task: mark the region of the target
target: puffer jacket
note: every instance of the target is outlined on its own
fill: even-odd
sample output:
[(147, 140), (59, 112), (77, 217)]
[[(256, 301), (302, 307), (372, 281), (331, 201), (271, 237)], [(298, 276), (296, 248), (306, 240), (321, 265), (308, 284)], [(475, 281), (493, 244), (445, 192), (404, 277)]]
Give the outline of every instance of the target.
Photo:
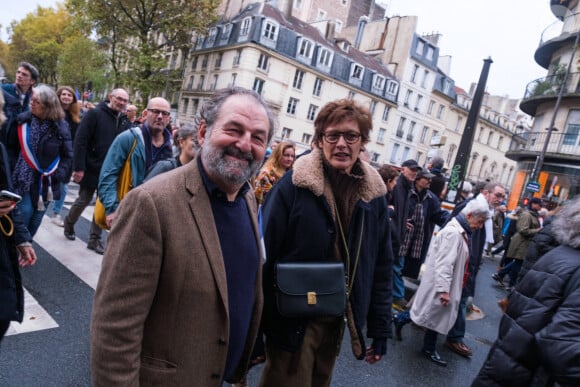
[[(267, 258), (264, 268), (264, 306), (262, 326), (269, 342), (278, 348), (292, 352), (296, 351), (302, 344), (308, 319), (286, 318), (279, 314), (276, 306), (275, 267), (278, 262), (335, 261), (334, 248), (339, 231), (334, 219), (329, 200), (324, 193), (328, 189), (323, 170), (321, 153), (318, 149), (296, 160), (294, 169), (288, 172), (275, 184), (266, 197), (263, 207), (263, 229)], [(359, 259), (350, 299), (352, 310), (350, 317), (355, 325), (358, 342), (366, 349), (362, 328), (366, 327), (367, 338), (386, 340), (390, 334), (392, 290), (392, 268), (393, 258), (389, 226), (387, 204), (385, 198), (386, 189), (378, 173), (370, 165), (360, 162), (364, 177), (359, 200), (354, 207), (349, 228), (345, 232), (351, 258), (356, 256), (362, 226), (364, 230)], [(352, 259), (351, 268), (355, 265)]]
[(555, 386), (580, 386), (580, 305), (580, 250), (565, 246), (559, 246), (546, 254), (539, 260), (510, 294), (508, 307), (500, 323), (498, 336), (472, 386)]

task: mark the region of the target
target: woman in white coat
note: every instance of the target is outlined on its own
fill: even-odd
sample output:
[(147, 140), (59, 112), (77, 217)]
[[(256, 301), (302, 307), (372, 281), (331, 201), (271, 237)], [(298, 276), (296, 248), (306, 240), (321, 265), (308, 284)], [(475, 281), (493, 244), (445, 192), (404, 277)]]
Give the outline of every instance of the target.
[(438, 333), (446, 335), (453, 326), (457, 317), (462, 291), (469, 274), (467, 271), (470, 241), (472, 230), (481, 228), (489, 217), (489, 210), (486, 204), (474, 200), (469, 202), (461, 212), (447, 223), (432, 240), (425, 262), (426, 267), (409, 313), (405, 312), (398, 315), (395, 319), (397, 334), (399, 338), (402, 326), (410, 319), (418, 325), (426, 328), (422, 352), (429, 359), (439, 365), (446, 366), (446, 362), (441, 358), (436, 350), (437, 337)]

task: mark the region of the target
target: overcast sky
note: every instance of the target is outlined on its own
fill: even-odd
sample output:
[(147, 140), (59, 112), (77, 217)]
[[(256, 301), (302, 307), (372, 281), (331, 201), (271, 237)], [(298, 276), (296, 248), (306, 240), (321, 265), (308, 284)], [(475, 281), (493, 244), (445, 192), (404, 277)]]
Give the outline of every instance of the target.
[[(550, 11), (549, 0), (378, 0), (386, 5), (388, 16), (399, 15), (418, 15), (418, 26), (416, 32), (420, 35), (427, 33), (438, 32), (442, 34), (439, 44), (441, 55), (452, 55), (450, 76), (455, 80), (457, 85), (467, 90), (472, 82), (477, 82), (483, 65), (483, 59), (491, 57), (493, 61), (487, 83), (487, 91), (493, 94), (508, 95), (513, 98), (523, 98), (526, 85), (535, 79), (546, 76), (547, 71), (534, 62), (533, 56), (545, 28), (557, 21)], [(7, 36), (5, 29), (12, 20), (21, 20), (27, 13), (35, 11), (37, 5), (54, 6), (57, 0), (4, 0), (0, 9), (1, 39), (6, 40)]]

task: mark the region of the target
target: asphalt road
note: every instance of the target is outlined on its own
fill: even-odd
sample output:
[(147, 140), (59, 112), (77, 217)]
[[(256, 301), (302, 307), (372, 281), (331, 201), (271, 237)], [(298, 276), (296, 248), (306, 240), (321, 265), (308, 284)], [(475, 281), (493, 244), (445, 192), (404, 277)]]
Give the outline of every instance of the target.
[[(100, 267), (101, 256), (87, 249), (90, 208), (76, 226), (77, 240), (73, 242), (66, 240), (62, 234), (62, 228), (53, 225), (46, 216), (36, 239), (35, 245), (39, 258), (37, 265), (23, 270), (24, 285), (29, 294), (24, 325), (14, 325), (0, 345), (0, 386), (90, 386), (89, 351), (89, 322), (96, 281)], [(475, 304), (485, 315), (482, 319), (468, 321), (466, 342), (474, 351), (472, 358), (467, 359), (453, 353), (441, 345), (438, 352), (449, 362), (446, 368), (435, 365), (423, 357), (420, 351), (424, 334), (418, 327), (406, 326), (403, 331), (403, 341), (389, 341), (387, 355), (378, 363), (372, 366), (353, 357), (347, 332), (335, 369), (332, 383), (333, 387), (352, 386), (468, 386), (481, 367), (496, 336), (501, 313), (495, 302), (506, 294), (504, 290), (494, 285), (491, 276), (499, 259), (485, 259), (479, 274)], [(248, 381), (250, 386), (257, 386), (263, 365), (259, 365), (250, 370)], [(445, 340), (440, 336), (439, 344)]]

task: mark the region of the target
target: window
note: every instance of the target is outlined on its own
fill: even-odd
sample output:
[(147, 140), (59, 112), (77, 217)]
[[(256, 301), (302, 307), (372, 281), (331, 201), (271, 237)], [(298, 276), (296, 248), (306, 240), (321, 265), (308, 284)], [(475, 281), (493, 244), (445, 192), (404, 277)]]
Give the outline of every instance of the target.
[(435, 49), (431, 46), (427, 46), (427, 50), (426, 57), (428, 60), (433, 60), (434, 50)]
[(569, 123), (567, 127), (566, 132), (563, 139), (562, 145), (576, 145), (579, 133), (580, 133), (580, 126), (579, 124), (575, 124)]
[(201, 35), (197, 37), (196, 42), (196, 49), (201, 49), (203, 47), (204, 37)]
[(380, 128), (378, 133), (377, 140), (378, 143), (384, 143), (384, 138), (386, 133), (386, 129), (384, 128)]
[(405, 107), (409, 107), (409, 103), (412, 96), (413, 92), (412, 90), (407, 90), (406, 95), (405, 93), (404, 105)]
[(336, 21), (335, 19), (335, 31), (336, 33), (340, 33), (342, 31), (343, 23), (342, 21), (337, 19)]
[(375, 74), (374, 79), (373, 88), (380, 90), (383, 90), (385, 83), (385, 77), (381, 76), (382, 75)]
[(404, 147), (403, 153), (402, 154), (402, 158), (400, 159), (405, 160), (407, 160), (409, 158), (408, 154), (409, 156), (409, 151), (410, 151), (409, 147)]
[(189, 81), (187, 88), (188, 90), (192, 90), (194, 81), (194, 76), (190, 76)]
[(204, 83), (205, 79), (205, 76), (203, 75), (201, 75), (199, 81), (198, 85), (197, 90), (203, 90)]
[(324, 67), (325, 67), (329, 68), (331, 63), (332, 56), (332, 52), (329, 50), (325, 48), (320, 48), (318, 58), (318, 64)]
[(217, 34), (217, 28), (213, 27), (214, 28), (210, 28), (208, 35), (208, 44), (212, 45), (215, 41)]
[(252, 89), (261, 95), (263, 90), (263, 88), (265, 81), (259, 78), (255, 78)]
[(232, 24), (230, 23), (228, 23), (223, 26), (222, 36), (221, 34), (220, 39), (220, 40), (224, 41), (228, 39), (230, 37), (232, 29)]
[(459, 131), (462, 125), (463, 117), (458, 117), (456, 126), (454, 131), (456, 132), (460, 132)]
[(374, 163), (378, 163), (379, 161), (380, 154), (376, 152), (372, 152), (371, 158), (371, 162)]
[(416, 101), (414, 110), (419, 113), (422, 103), (423, 96), (422, 95), (418, 95)]
[(237, 73), (232, 73), (230, 85), (233, 86), (235, 86), (237, 77)]
[(428, 79), (429, 79), (429, 72), (428, 70), (424, 70), (423, 78), (421, 82), (421, 87), (424, 88), (426, 87)]
[(349, 90), (347, 97), (348, 100), (352, 100), (354, 99), (356, 94), (354, 93), (356, 92), (350, 91)]
[(318, 78), (316, 78), (313, 89), (313, 95), (318, 96), (320, 96), (322, 87), (324, 82), (322, 79)]
[(401, 138), (403, 137), (404, 130), (404, 126), (406, 119), (407, 118), (401, 117), (396, 131), (396, 137)]
[(293, 5), (294, 8), (296, 9), (300, 9), (302, 6), (302, 0), (294, 0)]
[(417, 152), (415, 160), (416, 160), (419, 165), (421, 165), (422, 164), (421, 159), (423, 155), (423, 153), (421, 152)]
[(312, 56), (313, 49), (313, 45), (311, 41), (302, 38), (299, 44), (298, 53), (299, 56), (307, 58), (311, 58)]
[(442, 119), (443, 116), (445, 111), (445, 107), (442, 105), (440, 105), (438, 111), (437, 115), (437, 119)]
[(410, 81), (415, 84), (417, 75), (419, 69), (419, 65), (415, 64), (413, 68)]
[(504, 137), (502, 136), (501, 135), (498, 141), (497, 149), (500, 151), (503, 151), (502, 147), (503, 145)]
[(292, 129), (284, 127), (281, 134), (281, 138), (284, 139), (289, 139), (292, 133)]
[(251, 25), (251, 19), (249, 18), (244, 18), (241, 24), (240, 32), (240, 36), (245, 36), (249, 34), (250, 27)]
[(370, 102), (369, 109), (370, 112), (372, 117), (374, 114), (376, 109), (377, 103), (376, 101), (373, 100)]
[(362, 80), (364, 71), (364, 68), (360, 65), (355, 63), (352, 65), (351, 78)]
[(424, 47), (424, 42), (419, 40), (418, 39), (416, 49), (416, 53), (421, 56), (423, 55)]
[(415, 121), (411, 121), (410, 123), (408, 132), (407, 137), (407, 141), (412, 142), (414, 137), (414, 129), (416, 125), (416, 123)]
[(493, 133), (490, 129), (486, 143), (486, 145), (491, 145), (493, 137)]
[(289, 101), (287, 107), (287, 111), (285, 111), (289, 114), (294, 115), (296, 114), (296, 110), (299, 100), (295, 98), (291, 97), (290, 96)]
[(422, 130), (419, 142), (422, 144), (426, 143), (425, 142), (428, 131), (429, 128), (426, 126), (424, 126)]
[(210, 88), (211, 91), (215, 91), (217, 86), (218, 79), (218, 75), (217, 74), (213, 76), (213, 81)]
[(458, 147), (454, 144), (452, 144), (449, 149), (447, 160), (447, 165), (452, 165), (453, 159), (453, 157), (457, 148)]
[(262, 70), (267, 71), (268, 67), (269, 57), (266, 55), (262, 53), (263, 54), (260, 54), (259, 60), (257, 68)]
[(446, 94), (450, 94), (451, 88), (451, 81), (447, 79), (444, 81), (443, 92)]
[(319, 9), (318, 8), (317, 16), (316, 20), (318, 21), (325, 20), (327, 16), (327, 12), (325, 10)]
[(389, 106), (385, 106), (384, 110), (383, 111), (382, 117), (382, 121), (387, 122), (388, 120), (388, 119), (390, 108)]
[(387, 84), (387, 92), (392, 95), (393, 95), (397, 94), (398, 90), (398, 83), (393, 81), (388, 81)]
[(233, 66), (235, 67), (239, 66), (239, 65), (241, 61), (241, 57), (242, 51), (241, 49), (237, 49), (235, 54), (233, 62)]
[(201, 68), (203, 70), (207, 69), (208, 61), (208, 57), (209, 56), (205, 55), (202, 57), (202, 61)]
[(434, 106), (435, 105), (435, 101), (431, 100), (428, 107), (427, 114), (432, 115)]
[(269, 40), (273, 41), (277, 39), (278, 28), (277, 25), (269, 21), (267, 21), (264, 27), (263, 32), (263, 37)]
[(396, 143), (392, 145), (393, 146), (390, 158), (390, 162), (391, 164), (395, 164), (397, 159), (397, 155), (400, 145)]
[(439, 143), (439, 138), (438, 140), (439, 132), (440, 131), (434, 130), (433, 130), (431, 138), (430, 143), (434, 143), (432, 142), (436, 141), (434, 142)]
[(219, 69), (221, 66), (222, 59), (223, 57), (223, 53), (218, 53), (216, 56), (215, 62), (214, 63), (214, 67), (215, 69)]
[(310, 121), (312, 121), (315, 119), (318, 107), (318, 106), (311, 104), (310, 104), (307, 115), (307, 119)]
[(194, 56), (192, 59), (191, 68), (191, 70), (195, 71), (197, 66), (198, 58), (198, 56)]
[(187, 115), (189, 106), (189, 99), (185, 98), (181, 101), (183, 101), (183, 114)]
[(304, 133), (302, 136), (302, 143), (309, 144), (311, 143), (312, 139), (312, 135), (307, 133)]
[(305, 74), (304, 71), (297, 69), (293, 80), (293, 87), (297, 89), (301, 90), (302, 88), (303, 79)]

